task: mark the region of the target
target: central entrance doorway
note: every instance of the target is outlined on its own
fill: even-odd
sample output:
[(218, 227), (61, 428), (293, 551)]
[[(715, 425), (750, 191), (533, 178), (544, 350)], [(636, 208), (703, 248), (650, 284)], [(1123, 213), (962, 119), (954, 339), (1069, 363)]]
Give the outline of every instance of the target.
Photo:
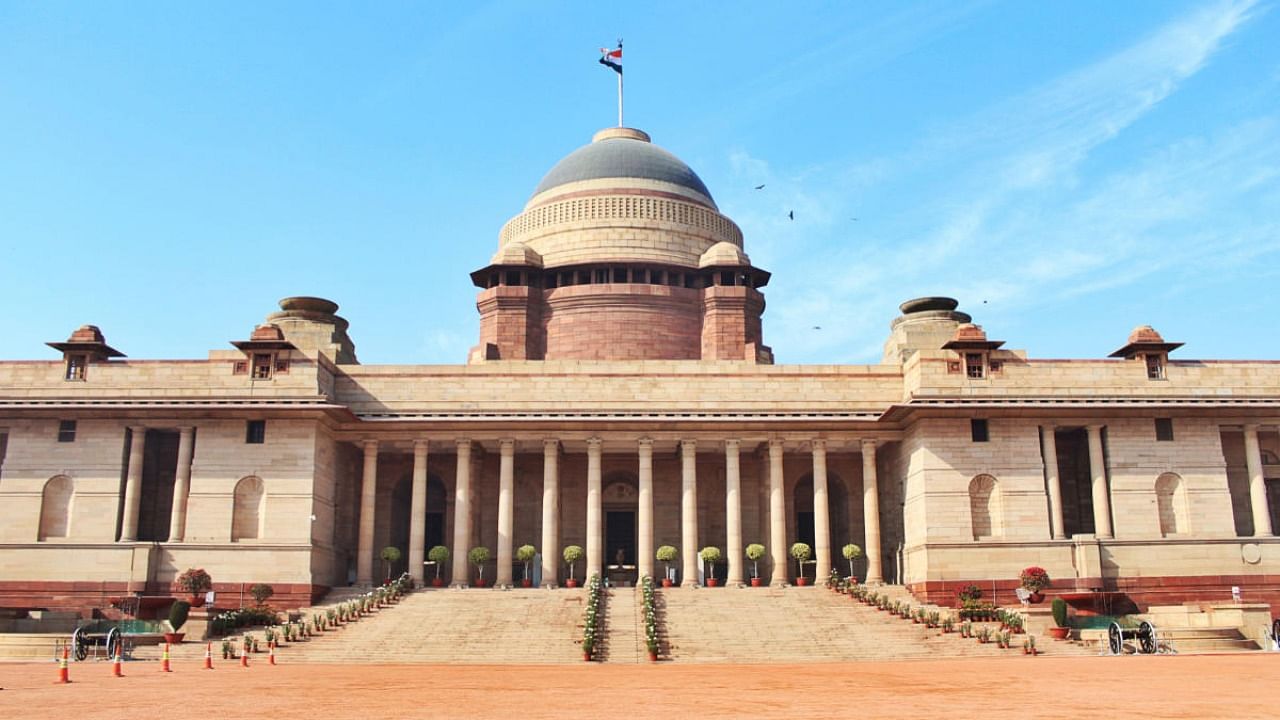
[(637, 549), (638, 545), (637, 520), (638, 496), (634, 477), (627, 473), (611, 473), (606, 479), (603, 495), (604, 535), (604, 555), (605, 577), (612, 585), (633, 585), (637, 583)]

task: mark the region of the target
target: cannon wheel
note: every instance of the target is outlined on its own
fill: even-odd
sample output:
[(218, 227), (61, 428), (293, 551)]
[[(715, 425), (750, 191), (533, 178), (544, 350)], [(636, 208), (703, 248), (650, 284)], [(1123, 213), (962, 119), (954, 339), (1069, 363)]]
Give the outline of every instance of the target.
[(1123, 648), (1123, 635), (1120, 627), (1117, 622), (1112, 622), (1108, 629), (1108, 646), (1112, 655), (1118, 655), (1122, 654)]
[(1280, 645), (1280, 619), (1278, 619), (1273, 622), (1272, 631), (1272, 636), (1277, 645)]
[(106, 646), (108, 659), (113, 659), (120, 649), (122, 639), (121, 634), (118, 628), (113, 627), (108, 633), (107, 637)]
[(1151, 622), (1143, 620), (1140, 624), (1138, 638), (1141, 651), (1145, 654), (1155, 654), (1158, 649), (1158, 645), (1155, 626)]
[(77, 628), (74, 632), (72, 638), (72, 655), (78, 661), (84, 661), (87, 656), (87, 639), (82, 635), (81, 629)]

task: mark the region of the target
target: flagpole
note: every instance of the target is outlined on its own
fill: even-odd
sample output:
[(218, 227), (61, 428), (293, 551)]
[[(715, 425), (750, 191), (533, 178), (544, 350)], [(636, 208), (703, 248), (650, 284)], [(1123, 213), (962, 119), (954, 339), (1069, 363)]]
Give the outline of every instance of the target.
[(620, 71), (618, 74), (618, 127), (624, 127), (623, 102), (623, 75)]

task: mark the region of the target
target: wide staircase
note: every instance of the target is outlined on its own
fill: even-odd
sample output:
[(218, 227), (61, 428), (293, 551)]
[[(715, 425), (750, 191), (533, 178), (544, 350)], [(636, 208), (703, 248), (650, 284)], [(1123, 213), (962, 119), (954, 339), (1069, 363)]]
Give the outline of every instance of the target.
[(647, 660), (647, 652), (643, 642), (643, 623), (639, 590), (635, 588), (612, 588), (605, 592), (603, 603), (605, 636), (597, 657), (601, 661), (613, 663), (639, 663), (642, 659)]
[[(800, 663), (893, 659), (1021, 655), (1022, 636), (1014, 636), (1014, 649), (999, 649), (994, 643), (984, 644), (896, 618), (821, 587), (783, 588), (664, 589), (659, 591), (659, 615), (665, 620), (666, 642), (663, 655), (677, 662)], [(1038, 648), (1047, 655), (1085, 655), (1093, 653), (1078, 646), (1037, 638)], [(899, 590), (904, 600), (911, 599), (906, 590), (889, 588), (890, 595)]]

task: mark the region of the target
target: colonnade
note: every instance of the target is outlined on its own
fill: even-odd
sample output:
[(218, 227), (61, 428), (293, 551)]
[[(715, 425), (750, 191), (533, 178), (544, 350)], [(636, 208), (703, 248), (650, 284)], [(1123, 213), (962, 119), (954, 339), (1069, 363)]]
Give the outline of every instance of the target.
[[(679, 442), (680, 463), (681, 551), (682, 583), (687, 586), (698, 584), (698, 483), (696, 459), (699, 440), (686, 439)], [(456, 443), (456, 464), (451, 585), (469, 585), (469, 566), (466, 558), (472, 533), (472, 440), (459, 438)], [(741, 440), (731, 439), (719, 443), (725, 455), (726, 487), (725, 491), (727, 584), (743, 584), (745, 559), (742, 533)], [(542, 571), (545, 585), (553, 586), (558, 575), (560, 494), (559, 481), (560, 441), (551, 438), (543, 440), (542, 535)], [(586, 440), (586, 576), (604, 571), (602, 472), (603, 438), (593, 437)], [(499, 481), (497, 523), (497, 586), (512, 585), (515, 439), (499, 439)], [(788, 564), (782, 440), (768, 442), (769, 536), (773, 566), (771, 585), (788, 583)], [(640, 576), (654, 574), (653, 440), (647, 437), (636, 440), (638, 490), (637, 527), (637, 569)], [(880, 547), (879, 508), (874, 438), (860, 441), (863, 459), (864, 545), (868, 562), (866, 582), (883, 582)], [(363, 441), (364, 458), (358, 543), (357, 584), (369, 584), (373, 582), (374, 500), (376, 491), (378, 441)], [(825, 440), (810, 441), (813, 464), (816, 575), (823, 578), (832, 568)], [(426, 518), (427, 440), (415, 440), (410, 525), (409, 573), (417, 581), (423, 581), (422, 549)]]

